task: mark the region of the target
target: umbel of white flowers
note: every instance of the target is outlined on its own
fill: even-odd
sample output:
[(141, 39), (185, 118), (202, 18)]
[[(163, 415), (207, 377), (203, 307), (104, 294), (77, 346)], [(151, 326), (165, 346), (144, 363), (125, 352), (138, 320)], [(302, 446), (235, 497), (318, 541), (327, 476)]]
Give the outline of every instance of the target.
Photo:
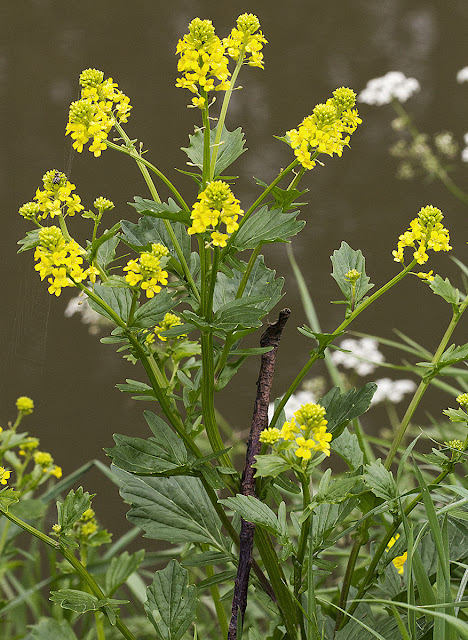
[(468, 82), (468, 66), (465, 67), (458, 71), (457, 76), (457, 82), (459, 83)]
[(414, 78), (408, 78), (400, 71), (390, 71), (385, 76), (372, 79), (368, 82), (366, 87), (358, 96), (358, 101), (368, 104), (377, 105), (389, 104), (394, 98), (404, 103), (409, 98), (416, 92), (420, 90), (419, 82)]

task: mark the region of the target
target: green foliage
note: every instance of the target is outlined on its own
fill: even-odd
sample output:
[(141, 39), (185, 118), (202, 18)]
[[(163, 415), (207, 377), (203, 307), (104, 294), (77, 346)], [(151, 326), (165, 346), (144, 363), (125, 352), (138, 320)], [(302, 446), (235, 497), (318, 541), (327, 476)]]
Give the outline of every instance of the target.
[[(177, 253), (173, 245), (169, 234), (164, 224), (164, 220), (148, 216), (143, 216), (136, 224), (129, 221), (121, 221), (121, 228), (124, 241), (131, 247), (140, 252), (150, 250), (153, 243), (160, 243), (167, 247), (172, 257), (178, 261)], [(184, 256), (186, 260), (190, 260), (191, 248), (190, 237), (187, 233), (185, 224), (178, 222), (172, 222), (171, 226)]]
[(43, 618), (39, 623), (32, 626), (31, 629), (31, 640), (78, 640), (70, 624), (65, 620), (57, 620), (50, 618)]
[(326, 409), (326, 417), (328, 421), (327, 431), (333, 433), (335, 438), (342, 434), (343, 430), (351, 420), (360, 416), (368, 410), (373, 396), (377, 388), (376, 383), (368, 383), (359, 390), (351, 389), (341, 394), (339, 387), (334, 387), (320, 400), (320, 404)]
[(394, 479), (392, 473), (383, 466), (380, 459), (379, 459), (374, 462), (366, 465), (363, 476), (364, 481), (369, 488), (376, 496), (389, 501), (395, 500), (398, 496), (398, 490)]
[(63, 503), (62, 502), (57, 501), (57, 521), (63, 531), (67, 531), (71, 529), (76, 522), (80, 519), (85, 511), (90, 508), (92, 495), (87, 492), (84, 492), (82, 487), (80, 487), (75, 491), (71, 489)]
[(348, 302), (351, 303), (353, 299), (353, 288), (351, 283), (345, 276), (350, 270), (355, 270), (361, 274), (355, 284), (354, 302), (357, 304), (374, 285), (370, 283), (370, 278), (366, 276), (365, 267), (365, 258), (360, 250), (353, 250), (346, 242), (342, 242), (339, 250), (335, 250), (331, 258), (333, 268), (332, 277), (334, 278)]
[(452, 286), (448, 278), (443, 279), (437, 273), (434, 277), (434, 280), (429, 282), (429, 287), (433, 290), (435, 294), (440, 296), (449, 303), (453, 305), (458, 305), (461, 297), (460, 291), (456, 288)]
[(190, 216), (179, 207), (171, 197), (169, 199), (167, 204), (162, 203), (158, 203), (152, 200), (142, 198), (138, 196), (134, 196), (134, 203), (128, 203), (133, 206), (140, 215), (152, 216), (152, 217), (165, 219), (177, 222), (182, 222), (189, 226), (191, 225)]
[(261, 526), (269, 532), (275, 535), (281, 535), (280, 525), (277, 517), (269, 507), (258, 499), (253, 496), (248, 496), (237, 494), (236, 496), (227, 498), (223, 500), (218, 501), (227, 507), (232, 509), (237, 513), (245, 520)]
[(149, 618), (158, 634), (162, 640), (179, 640), (183, 635), (195, 618), (197, 605), (196, 587), (188, 584), (188, 573), (176, 560), (172, 560), (165, 569), (156, 572), (152, 583), (147, 589), (147, 601), (144, 606)]
[(141, 328), (146, 328), (153, 327), (163, 320), (165, 314), (171, 310), (177, 303), (173, 298), (173, 293), (166, 291), (162, 291), (162, 292), (145, 303), (140, 305), (133, 316), (132, 327)]
[(110, 565), (106, 573), (105, 580), (105, 592), (110, 596), (137, 570), (143, 559), (145, 554), (145, 550), (141, 550), (131, 554), (126, 551), (118, 556), (114, 556), (111, 560)]
[[(132, 306), (132, 296), (131, 291), (127, 288), (118, 288), (95, 284), (94, 287), (94, 293), (100, 297), (114, 312), (118, 316), (124, 321), (128, 320), (130, 311)], [(88, 301), (91, 308), (96, 312), (114, 322), (115, 321), (114, 317), (106, 310), (93, 300), (89, 299)]]
[(104, 598), (100, 599), (90, 593), (79, 590), (71, 589), (64, 589), (57, 591), (51, 591), (50, 600), (64, 608), (80, 614), (90, 611), (98, 611), (103, 609), (107, 615), (111, 624), (115, 624), (116, 620), (115, 614), (115, 610), (119, 605), (128, 603), (128, 600), (119, 600), (108, 598)]
[[(218, 176), (238, 158), (243, 153), (248, 150), (245, 147), (244, 135), (240, 127), (231, 133), (224, 126), (218, 149), (218, 153), (215, 166), (214, 175)], [(203, 166), (204, 134), (202, 129), (196, 127), (194, 135), (189, 135), (189, 146), (186, 148), (182, 148), (190, 159), (192, 164), (201, 170)], [(213, 156), (214, 146), (217, 131), (217, 126), (210, 131), (210, 139), (211, 157)]]
[(289, 242), (288, 238), (297, 235), (305, 225), (305, 221), (300, 221), (296, 220), (299, 211), (288, 213), (283, 213), (281, 208), (276, 208), (269, 210), (267, 206), (263, 206), (254, 214), (247, 219), (236, 235), (233, 244), (238, 251), (242, 251), (255, 248), (259, 245), (278, 242)]

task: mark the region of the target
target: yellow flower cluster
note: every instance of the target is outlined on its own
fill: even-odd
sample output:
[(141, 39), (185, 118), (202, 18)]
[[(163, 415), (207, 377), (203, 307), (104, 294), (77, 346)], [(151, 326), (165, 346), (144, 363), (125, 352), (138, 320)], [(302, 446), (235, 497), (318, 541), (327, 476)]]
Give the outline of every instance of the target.
[[(179, 317), (177, 315), (170, 313), (166, 313), (163, 320), (155, 327), (153, 331), (146, 336), (145, 340), (147, 344), (153, 344), (156, 336), (162, 341), (167, 341), (167, 337), (159, 335), (163, 332), (173, 327), (179, 326), (183, 324)], [(186, 337), (185, 333), (178, 337)]]
[(77, 524), (80, 535), (85, 538), (89, 537), (93, 533), (98, 530), (98, 525), (95, 517), (95, 513), (92, 508), (88, 508), (83, 514)]
[[(444, 216), (439, 208), (428, 205), (420, 210), (418, 217), (411, 221), (409, 230), (399, 236), (397, 249), (392, 252), (395, 261), (404, 263), (404, 248), (409, 246), (414, 248), (413, 256), (418, 264), (424, 264), (428, 259), (427, 249), (431, 249), (434, 251), (448, 251), (452, 248), (449, 244), (449, 231), (443, 227), (441, 222)], [(430, 280), (431, 273), (423, 275)]]
[[(407, 560), (407, 552), (406, 552), (400, 556), (395, 557), (392, 561), (399, 574), (404, 574), (404, 565)], [(398, 533), (396, 536), (391, 538), (387, 546), (387, 553), (391, 548), (396, 542), (400, 536)]]
[[(240, 207), (240, 202), (234, 196), (229, 186), (225, 181), (217, 180), (209, 183), (204, 191), (199, 194), (198, 198), (201, 202), (196, 202), (193, 207), (191, 215), (192, 222), (192, 226), (188, 228), (189, 235), (203, 233), (208, 230), (212, 231), (211, 236), (213, 245), (222, 247), (226, 246), (226, 241), (231, 233), (239, 228), (238, 217), (242, 215), (243, 211)], [(225, 223), (227, 234), (221, 233), (216, 230), (220, 223)]]
[(16, 403), (17, 410), (22, 412), (23, 415), (28, 415), (32, 413), (34, 408), (34, 403), (31, 398), (24, 396), (20, 396), (22, 397), (17, 398)]
[(468, 393), (464, 393), (459, 395), (456, 397), (456, 402), (462, 406), (467, 407), (468, 407)]
[(54, 465), (54, 461), (50, 453), (40, 451), (36, 451), (33, 455), (33, 459), (36, 465), (42, 467), (44, 473), (48, 473), (54, 476), (58, 479), (62, 477), (62, 468), (56, 465)]
[(94, 69), (86, 69), (80, 75), (79, 82), (82, 88), (80, 100), (74, 102), (70, 105), (69, 118), (66, 128), (66, 134), (70, 134), (74, 141), (73, 146), (78, 152), (82, 152), (83, 148), (92, 137), (93, 140), (88, 149), (98, 157), (107, 146), (105, 142), (112, 127), (116, 122), (123, 123), (127, 122), (131, 107), (129, 98), (118, 89), (112, 78), (104, 79), (104, 72)]
[[(181, 55), (178, 64), (178, 71), (184, 75), (176, 80), (176, 86), (188, 89), (197, 96), (192, 99), (193, 104), (200, 108), (204, 108), (206, 99), (200, 92), (220, 91), (229, 89), (230, 85), (229, 81), (230, 73), (228, 69), (228, 59), (225, 55), (225, 44), (215, 35), (215, 30), (211, 21), (195, 18), (189, 25), (189, 33), (179, 40), (176, 49), (176, 53)], [(218, 81), (216, 85), (214, 80)]]
[(2, 466), (0, 466), (0, 484), (5, 485), (6, 485), (11, 475), (11, 471), (6, 469)]
[(353, 108), (356, 101), (356, 94), (350, 88), (340, 87), (333, 92), (333, 97), (328, 99), (326, 103), (316, 105), (312, 114), (304, 119), (297, 129), (290, 130), (286, 134), (287, 140), (293, 149), (296, 156), (304, 168), (311, 169), (316, 165), (315, 161), (312, 157), (312, 152), (325, 153), (331, 156), (335, 153), (341, 157), (344, 146), (348, 146), (351, 135), (362, 121), (359, 117), (357, 110)]
[(39, 244), (36, 248), (34, 257), (38, 264), (34, 267), (39, 273), (42, 281), (46, 276), (53, 276), (48, 279), (50, 285), (48, 292), (59, 296), (62, 288), (72, 286), (88, 277), (95, 277), (96, 270), (93, 266), (83, 271), (82, 265), (83, 259), (81, 255), (86, 252), (73, 240), (66, 240), (58, 227), (50, 226), (39, 229)]
[(152, 298), (157, 293), (162, 290), (158, 283), (165, 285), (167, 284), (168, 273), (161, 268), (161, 259), (169, 255), (169, 251), (163, 244), (152, 244), (151, 252), (142, 253), (137, 260), (130, 260), (124, 270), (128, 272), (125, 279), (132, 287), (139, 286), (145, 291), (148, 298)]
[(21, 444), (19, 451), (19, 455), (24, 456), (28, 455), (29, 456), (33, 450), (39, 446), (39, 440), (35, 438), (31, 437), (29, 437), (26, 441)]
[(264, 37), (262, 31), (256, 32), (260, 29), (260, 24), (256, 15), (245, 13), (238, 17), (237, 22), (237, 28), (233, 28), (228, 38), (223, 39), (223, 43), (229, 56), (237, 61), (241, 55), (250, 55), (245, 58), (245, 63), (251, 66), (264, 68), (262, 48), (267, 41)]
[(44, 174), (43, 179), (44, 190), (38, 188), (33, 202), (28, 202), (20, 207), (19, 212), (24, 218), (36, 221), (42, 220), (48, 217), (52, 218), (61, 214), (73, 216), (75, 213), (84, 209), (80, 197), (76, 194), (71, 194), (75, 189), (75, 185), (71, 184), (65, 175), (57, 170), (50, 170)]
[(259, 439), (263, 443), (272, 445), (280, 440), (289, 441), (294, 441), (296, 446), (295, 455), (306, 460), (310, 459), (313, 451), (318, 451), (330, 456), (330, 442), (332, 439), (332, 434), (327, 432), (327, 421), (325, 418), (325, 408), (317, 404), (308, 403), (294, 413), (294, 417), (290, 422), (285, 422), (281, 430), (274, 428), (268, 428), (262, 431)]

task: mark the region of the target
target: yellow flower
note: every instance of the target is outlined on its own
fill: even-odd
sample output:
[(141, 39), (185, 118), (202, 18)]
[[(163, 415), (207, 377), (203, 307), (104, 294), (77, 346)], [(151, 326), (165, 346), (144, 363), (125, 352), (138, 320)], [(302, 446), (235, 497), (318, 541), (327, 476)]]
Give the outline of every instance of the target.
[(9, 479), (11, 475), (11, 471), (10, 470), (6, 470), (3, 466), (0, 466), (0, 482), (2, 485), (6, 485), (8, 480)]
[(326, 431), (326, 426), (321, 426), (318, 428), (313, 430), (313, 438), (315, 442), (314, 450), (322, 452), (326, 454), (326, 456), (330, 456), (330, 442), (332, 439), (332, 434)]
[(141, 254), (139, 259), (129, 261), (123, 270), (128, 272), (125, 279), (132, 287), (138, 286), (145, 291), (148, 298), (152, 298), (157, 293), (162, 290), (160, 284), (166, 285), (168, 281), (168, 273), (161, 268), (161, 258), (169, 255), (168, 249), (161, 244), (152, 244), (151, 253), (146, 252)]
[(434, 281), (433, 270), (430, 270), (432, 271), (426, 273), (422, 272), (419, 272), (415, 275), (421, 279), (429, 281)]
[(213, 231), (211, 235), (214, 246), (226, 246), (227, 235), (219, 232), (219, 227), (220, 223), (225, 224), (227, 233), (231, 233), (239, 228), (238, 219), (244, 212), (240, 207), (240, 202), (234, 196), (229, 186), (225, 181), (217, 180), (209, 183), (204, 191), (200, 193), (198, 197), (199, 201), (193, 205), (191, 216), (192, 226), (187, 229), (190, 236), (196, 233), (203, 233), (208, 230)]
[(280, 433), (282, 439), (287, 440), (294, 440), (299, 432), (299, 428), (296, 424), (294, 418), (289, 422), (285, 422), (282, 428)]
[[(395, 557), (392, 561), (399, 574), (404, 574), (404, 565), (407, 559), (407, 552), (406, 552), (400, 556)], [(391, 538), (388, 543), (387, 548), (387, 553), (391, 549), (398, 539), (399, 539), (400, 535), (396, 533), (396, 536)]]
[(324, 418), (326, 412), (325, 408), (318, 404), (311, 403), (307, 403), (294, 413), (294, 415), (301, 429), (305, 431), (307, 435), (312, 431), (318, 430), (322, 427), (326, 427), (327, 422)]
[(211, 234), (212, 241), (214, 246), (225, 247), (227, 244), (226, 240), (227, 240), (229, 236), (227, 234), (223, 234), (217, 231), (216, 231)]
[(51, 467), (52, 463), (53, 465), (53, 459), (50, 453), (40, 451), (36, 451), (33, 456), (33, 458), (35, 463), (43, 468), (46, 468)]
[(81, 533), (84, 537), (88, 537), (89, 536), (96, 531), (98, 527), (96, 522), (91, 521), (82, 525), (81, 529)]
[[(413, 258), (420, 264), (424, 264), (428, 259), (427, 249), (431, 249), (434, 251), (448, 251), (452, 248), (449, 244), (449, 231), (442, 226), (443, 213), (438, 209), (430, 204), (420, 210), (418, 217), (411, 221), (409, 229), (404, 234), (400, 235), (397, 247), (392, 253), (394, 260), (404, 264), (404, 248), (409, 247), (414, 247)], [(432, 272), (426, 275), (430, 276)]]
[(76, 194), (71, 194), (75, 189), (75, 185), (71, 184), (64, 174), (55, 169), (46, 172), (42, 178), (44, 189), (37, 189), (34, 199), (37, 202), (31, 202), (21, 206), (19, 210), (20, 215), (28, 219), (39, 221), (48, 217), (52, 218), (61, 214), (71, 216), (84, 209), (80, 197)]
[(271, 445), (275, 443), (282, 437), (280, 431), (276, 428), (265, 428), (261, 433), (259, 438), (260, 442)]
[(294, 440), (298, 446), (295, 452), (296, 457), (301, 457), (306, 460), (311, 458), (311, 449), (315, 448), (315, 441), (312, 439), (306, 439), (302, 435)]
[(48, 470), (48, 473), (53, 476), (54, 476), (58, 479), (60, 479), (62, 476), (62, 468), (59, 466), (55, 465), (53, 468)]
[[(170, 328), (182, 325), (180, 318), (175, 314), (170, 313), (166, 313), (163, 320), (155, 327), (154, 332), (149, 334), (146, 338), (146, 342), (150, 344), (154, 342), (154, 336), (156, 336), (162, 341), (167, 341), (167, 337), (160, 335), (161, 333), (170, 329)], [(186, 334), (182, 334), (177, 337), (186, 337)]]
[(327, 100), (326, 104), (317, 104), (312, 114), (304, 119), (297, 129), (290, 130), (286, 133), (286, 137), (296, 156), (304, 168), (311, 169), (316, 165), (315, 161), (312, 157), (312, 153), (325, 153), (331, 156), (335, 153), (341, 157), (344, 146), (348, 146), (351, 135), (362, 121), (359, 117), (357, 110), (351, 108), (355, 105), (356, 95), (350, 88), (341, 87), (333, 92), (333, 97)]
[(238, 17), (237, 22), (237, 28), (233, 28), (229, 37), (224, 39), (223, 43), (227, 50), (228, 55), (235, 60), (238, 60), (241, 55), (245, 55), (244, 63), (256, 67), (264, 68), (261, 50), (267, 41), (260, 30), (259, 32), (260, 24), (258, 19), (255, 15), (245, 13)]
[(459, 395), (456, 397), (456, 402), (462, 406), (468, 406), (468, 393), (464, 393)]
[(23, 415), (28, 415), (32, 413), (34, 408), (34, 403), (31, 398), (24, 396), (20, 396), (16, 401), (16, 405), (17, 409), (23, 413)]
[(80, 519), (80, 520), (85, 522), (95, 517), (95, 513), (93, 509), (90, 507), (84, 511)]

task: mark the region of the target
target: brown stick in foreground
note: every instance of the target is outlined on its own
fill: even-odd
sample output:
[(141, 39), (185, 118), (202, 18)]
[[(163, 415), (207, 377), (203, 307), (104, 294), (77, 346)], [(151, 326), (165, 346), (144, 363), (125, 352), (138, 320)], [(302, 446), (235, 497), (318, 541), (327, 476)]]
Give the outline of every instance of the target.
[[(284, 327), (291, 313), (290, 309), (283, 309), (279, 314), (278, 320), (266, 329), (260, 340), (260, 347), (273, 347), (270, 351), (262, 355), (259, 376), (257, 382), (257, 393), (254, 408), (249, 439), (247, 445), (246, 460), (241, 483), (241, 494), (256, 497), (255, 490), (254, 470), (252, 465), (255, 461), (255, 456), (259, 454), (261, 447), (259, 439), (261, 431), (268, 425), (268, 409), (271, 388), (275, 367), (277, 350)], [(232, 605), (232, 611), (228, 634), (228, 640), (237, 640), (238, 613), (240, 609), (243, 624), (247, 600), (247, 592), (252, 561), (252, 555), (255, 525), (242, 519), (241, 523), (238, 570), (235, 582)]]

